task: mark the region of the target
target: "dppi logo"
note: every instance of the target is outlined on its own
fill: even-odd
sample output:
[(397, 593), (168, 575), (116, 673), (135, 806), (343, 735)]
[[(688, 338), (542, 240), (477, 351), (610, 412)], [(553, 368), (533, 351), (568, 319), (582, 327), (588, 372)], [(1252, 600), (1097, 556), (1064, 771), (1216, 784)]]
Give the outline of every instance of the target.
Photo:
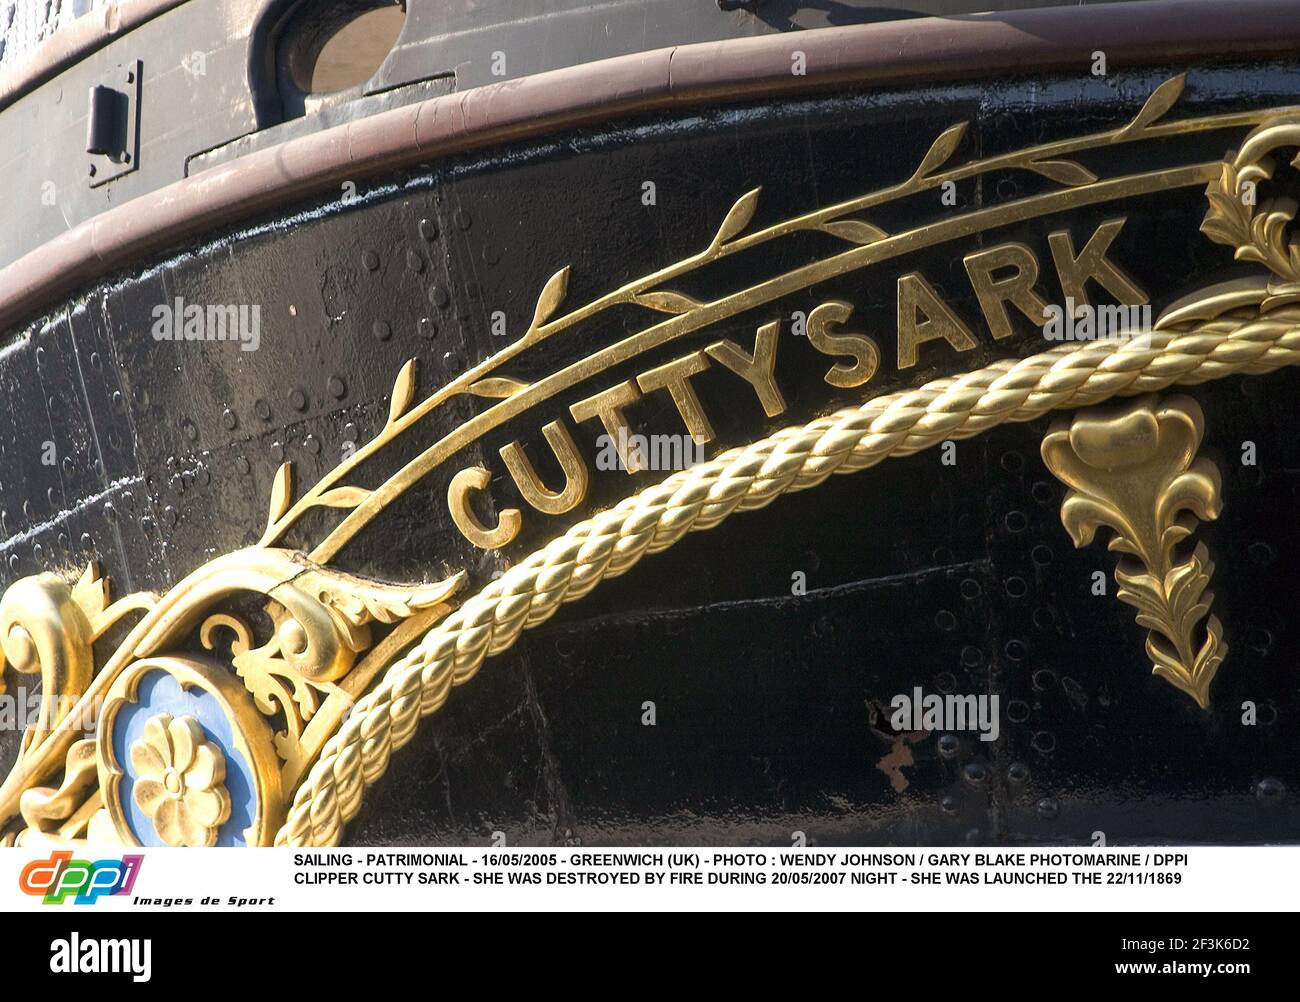
[(43, 897), (43, 904), (62, 904), (71, 894), (74, 905), (94, 904), (103, 895), (130, 894), (144, 857), (140, 855), (125, 855), (119, 860), (103, 859), (94, 862), (71, 858), (71, 851), (53, 852), (49, 859), (35, 860), (24, 867), (19, 878), (20, 889), (26, 894)]

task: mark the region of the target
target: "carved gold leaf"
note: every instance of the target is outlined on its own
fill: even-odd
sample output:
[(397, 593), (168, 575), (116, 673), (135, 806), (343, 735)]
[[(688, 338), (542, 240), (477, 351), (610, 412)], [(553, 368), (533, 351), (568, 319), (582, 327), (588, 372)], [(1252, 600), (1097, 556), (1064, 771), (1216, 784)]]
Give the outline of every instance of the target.
[[(1182, 394), (1162, 400), (1149, 394), (1120, 405), (1081, 410), (1072, 420), (1055, 421), (1042, 445), (1042, 455), (1050, 471), (1070, 487), (1062, 506), (1061, 519), (1077, 548), (1090, 544), (1102, 527), (1113, 531), (1107, 548), (1122, 555), (1115, 571), (1120, 600), (1138, 609), (1137, 622), (1150, 632), (1146, 646), (1155, 674), (1192, 696), (1202, 708), (1209, 706), (1208, 688), (1227, 651), (1219, 621), (1209, 613), (1213, 597), (1207, 590), (1213, 568), (1204, 544), (1198, 544), (1188, 556), (1180, 555), (1179, 547), (1194, 531), (1197, 521), (1217, 519), (1221, 507), (1219, 470), (1209, 460), (1196, 457), (1203, 436), (1204, 418), (1198, 403)], [(1197, 637), (1201, 620), (1206, 620), (1203, 636)]]

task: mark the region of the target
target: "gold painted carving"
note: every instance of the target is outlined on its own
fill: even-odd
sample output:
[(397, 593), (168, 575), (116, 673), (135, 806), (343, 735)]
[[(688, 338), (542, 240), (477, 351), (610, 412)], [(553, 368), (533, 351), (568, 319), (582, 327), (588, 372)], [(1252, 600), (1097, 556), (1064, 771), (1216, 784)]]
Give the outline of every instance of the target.
[(1176, 550), (1192, 536), (1197, 520), (1215, 520), (1221, 508), (1219, 471), (1209, 460), (1195, 457), (1203, 436), (1203, 414), (1194, 400), (1182, 395), (1161, 400), (1152, 394), (1118, 406), (1090, 409), (1054, 424), (1042, 443), (1043, 460), (1055, 476), (1069, 486), (1060, 516), (1076, 547), (1087, 546), (1103, 526), (1114, 531), (1108, 548), (1121, 555), (1115, 571), (1119, 599), (1138, 610), (1137, 622), (1150, 631), (1146, 646), (1155, 673), (1208, 708), (1210, 683), (1228, 651), (1218, 618), (1208, 613), (1214, 596), (1206, 591), (1214, 567), (1202, 542), (1183, 557)]
[(763, 508), (785, 493), (815, 487), (832, 474), (858, 472), (889, 458), (910, 455), (946, 441), (972, 438), (1002, 423), (1034, 420), (1049, 412), (1091, 406), (1115, 397), (1156, 392), (1176, 384), (1195, 384), (1235, 374), (1262, 374), (1300, 363), (1300, 305), (1278, 307), (1266, 321), (1257, 317), (1174, 325), (1140, 338), (1118, 338), (1058, 347), (1020, 360), (1008, 360), (911, 390), (884, 395), (775, 434), (680, 472), (575, 526), (516, 565), (461, 606), (388, 671), (329, 742), (298, 792), (276, 844), (337, 845), (345, 822), (356, 815), (365, 788), (413, 733), (420, 717), (439, 710), (454, 688), (473, 678), (487, 657), (509, 649), (523, 630), (546, 622), (562, 604), (584, 598), (601, 580), (626, 573), (646, 555), (672, 547), (690, 532), (712, 529), (736, 512)]
[[(286, 792), (297, 784), (329, 734), (395, 653), (452, 608), (449, 601), (464, 576), (428, 585), (401, 586), (369, 581), (316, 565), (292, 551), (254, 547), (215, 558), (161, 597), (137, 593), (109, 606), (107, 584), (92, 566), (73, 589), (51, 574), (17, 581), (0, 602), (0, 616), (11, 639), (5, 654), (43, 677), (41, 719), (25, 733), (20, 756), (0, 790), (0, 824), (21, 816), (26, 824), (20, 840), (67, 839), (95, 830), (123, 844), (138, 844), (116, 790), (126, 770), (111, 740), (115, 715), (137, 700), (137, 688), (146, 674), (165, 675), (183, 690), (207, 692), (247, 765), (256, 796), (251, 822), (242, 833), (252, 845), (268, 842), (284, 813)], [(115, 651), (92, 678), (67, 666), (92, 664), (94, 643), (115, 625), (126, 630)], [(269, 626), (255, 628), (228, 608), (236, 597), (250, 593), (264, 597)], [(96, 768), (88, 771), (86, 734), (95, 734)], [(212, 652), (204, 661), (182, 653), (194, 647)], [(44, 783), (62, 766), (65, 778), (52, 788)], [(224, 633), (233, 635), (227, 656), (218, 649)], [(51, 717), (48, 706), (67, 707)], [(259, 647), (254, 644), (258, 631), (266, 633)], [(169, 833), (194, 831), (183, 824)]]
[[(403, 586), (363, 581), (326, 566), (357, 532), (418, 481), (482, 437), (531, 408), (647, 352), (830, 279), (986, 230), (1065, 211), (1195, 185), (1223, 186), (1224, 165), (1200, 163), (1102, 179), (1071, 158), (1077, 152), (1203, 132), (1258, 126), (1233, 164), (1235, 184), (1279, 120), (1279, 113), (1254, 111), (1165, 121), (1184, 85), (1180, 76), (1159, 87), (1131, 121), (1115, 129), (951, 166), (966, 126), (945, 130), (906, 181), (762, 228), (754, 226), (760, 191), (746, 193), (729, 209), (706, 247), (566, 313), (567, 267), (545, 282), (524, 337), (416, 403), (414, 361), (400, 369), (381, 432), (314, 485), (298, 493), (288, 463), (274, 476), (267, 527), (258, 545), (206, 563), (163, 596), (134, 595), (108, 606), (107, 585), (91, 572), (72, 590), (52, 576), (16, 583), (0, 604), (5, 658), (73, 696), (73, 706), (26, 735), (23, 756), (0, 790), (0, 822), (22, 816), (24, 841), (106, 838), (138, 842), (122, 791), (132, 779), (113, 739), (114, 721), (162, 718), (148, 703), (160, 677), (216, 707), (234, 745), (223, 745), (225, 768), (249, 768), (253, 790), (242, 841), (332, 844), (418, 723), (522, 632), (650, 554), (786, 493), (1008, 422), (1238, 373), (1260, 373), (1300, 362), (1300, 306), (1262, 281), (1211, 290), (1166, 312), (1151, 335), (1066, 346), (876, 397), (697, 464), (578, 524), (452, 611), (461, 575), (430, 585)], [(569, 414), (616, 433), (643, 392), (668, 391), (689, 431), (701, 438), (713, 430), (690, 379), (715, 363), (749, 384), (768, 419), (787, 407), (775, 378), (779, 325), (763, 321), (751, 347), (720, 338), (612, 386), (594, 385)], [(873, 207), (993, 171), (1026, 170), (1051, 180), (1059, 189), (968, 211), (891, 235), (864, 217)], [(701, 303), (669, 288), (674, 280), (731, 255), (808, 231), (839, 241), (829, 255)], [(524, 383), (504, 371), (519, 355), (614, 307), (637, 307), (652, 315), (650, 325), (532, 382)], [(542, 432), (566, 475), (559, 489), (541, 483), (520, 445), (502, 450), (506, 468), (528, 503), (543, 513), (570, 511), (585, 496), (587, 471), (563, 422)], [(849, 319), (851, 306), (837, 301), (819, 306), (809, 343), (834, 362), (824, 377), (832, 387), (867, 386), (886, 354), (868, 334), (831, 333)], [(987, 317), (1035, 309), (1031, 263), (1010, 243), (966, 266)], [(350, 483), (361, 464), (454, 397), (472, 404), (472, 415), (375, 487)], [(522, 512), (506, 508), (489, 526), (491, 470), (471, 467), (453, 477), (448, 500), (458, 528), (481, 546), (502, 546), (518, 533)], [(1068, 241), (1049, 241), (1061, 275), (1145, 299), (1145, 294), (1105, 255), (1121, 221), (1113, 219), (1076, 250)], [(959, 348), (975, 338), (920, 274), (908, 284), (912, 347), (937, 339)], [(332, 509), (343, 517), (303, 554), (284, 542), (312, 509)], [(95, 665), (91, 645), (115, 624), (124, 636), (103, 665)], [(101, 701), (90, 770), (87, 737), (73, 722)], [(264, 602), (265, 621), (250, 620), (233, 599), (252, 593)], [(178, 835), (208, 840), (208, 811)], [(993, 280), (1003, 258), (1018, 271), (1011, 279)], [(988, 319), (994, 341), (1008, 329)], [(196, 716), (208, 742), (214, 731)]]
[[(414, 404), (414, 362), (404, 365), (395, 384), (388, 422), (375, 437), (294, 501), (287, 470), (277, 485), (278, 500), (260, 545), (277, 545), (308, 510), (324, 506), (347, 513), (309, 553), (312, 560), (326, 564), (368, 523), (411, 486), (483, 436), (556, 395), (639, 356), (717, 323), (830, 279), (972, 234), (1077, 208), (1210, 182), (1220, 174), (1220, 163), (1199, 163), (1101, 180), (1072, 156), (1080, 152), (1257, 124), (1278, 112), (1250, 111), (1165, 121), (1185, 86), (1182, 74), (1159, 86), (1131, 121), (1109, 130), (952, 165), (967, 125), (959, 122), (938, 136), (906, 181), (763, 227), (752, 227), (759, 208), (760, 188), (746, 193), (730, 207), (706, 247), (567, 312), (560, 312), (568, 290), (569, 268), (561, 268), (544, 284), (523, 337)], [(1047, 178), (1061, 189), (953, 215), (890, 235), (861, 215), (876, 207), (992, 172), (1020, 169)], [(677, 279), (741, 252), (813, 231), (836, 239), (840, 249), (786, 272), (702, 303), (668, 287)], [(503, 373), (510, 362), (544, 342), (617, 307), (640, 307), (655, 320), (649, 326), (529, 384)], [(376, 488), (345, 485), (360, 465), (454, 397), (487, 402), (473, 416), (432, 444)], [(916, 346), (937, 337), (956, 351), (975, 347), (974, 335), (922, 277), (900, 283), (900, 300), (908, 304), (899, 343), (899, 364), (914, 364)], [(1075, 304), (1085, 304), (1088, 279), (1144, 303), (1146, 294), (1105, 255), (1122, 219), (1105, 223), (1076, 254), (1067, 232), (1053, 234), (1053, 258), (1078, 290)], [(786, 409), (772, 376), (779, 327), (761, 326), (752, 354), (728, 339), (707, 346), (707, 356), (751, 382), (769, 419)], [(518, 509), (505, 510), (495, 528), (472, 516), (468, 500), (492, 481), (468, 474), (447, 497), (457, 526), (476, 545), (499, 548), (516, 538)], [(616, 445), (626, 440), (618, 431), (628, 423), (623, 412), (640, 398), (635, 380), (596, 390), (577, 405), (574, 421), (599, 420)], [(639, 470), (635, 456), (620, 457), (629, 473)], [(1018, 304), (1030, 301), (1013, 288), (1005, 295)]]
[(133, 791), (133, 799), (154, 825), (163, 841), (169, 846), (214, 846), (220, 825), (230, 817), (230, 796), (225, 786), (225, 758), (219, 747), (205, 739), (205, 734), (198, 721), (191, 717), (174, 718), (167, 714), (158, 714), (145, 723), (143, 736), (130, 746), (130, 755), (139, 778)]

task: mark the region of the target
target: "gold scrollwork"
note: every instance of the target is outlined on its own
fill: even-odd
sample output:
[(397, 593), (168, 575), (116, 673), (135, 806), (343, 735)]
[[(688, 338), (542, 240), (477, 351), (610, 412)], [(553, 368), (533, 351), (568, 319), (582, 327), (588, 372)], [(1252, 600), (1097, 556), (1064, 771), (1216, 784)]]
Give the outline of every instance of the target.
[[(146, 667), (171, 664), (177, 677), (202, 678), (229, 710), (230, 741), (246, 743), (259, 775), (272, 771), (275, 779), (261, 778), (256, 823), (245, 827), (249, 839), (265, 839), (284, 807), (282, 790), (292, 788), (332, 730), (381, 666), (374, 658), (393, 656), (395, 638), (405, 644), (452, 608), (449, 602), (464, 575), (431, 584), (394, 585), (368, 580), (315, 564), (293, 551), (256, 547), (221, 556), (199, 568), (162, 597), (135, 594), (109, 605), (107, 583), (93, 567), (72, 587), (50, 574), (15, 582), (0, 603), (7, 658), (19, 669), (42, 672), (44, 701), (39, 721), (25, 733), (21, 756), (0, 790), (0, 823), (21, 815), (27, 827), (23, 837), (53, 839), (108, 832), (100, 813), (112, 826), (111, 838), (126, 845), (138, 842), (116, 793), (122, 770), (109, 742), (127, 683)], [(270, 636), (258, 645), (252, 626), (224, 608), (239, 595), (262, 595), (272, 625)], [(93, 642), (131, 613), (141, 614), (92, 680)], [(222, 629), (233, 631), (228, 668), (179, 656), (192, 639), (216, 654)], [(94, 728), (99, 750), (98, 783), (87, 782), (84, 735)], [(40, 785), (62, 765), (65, 778), (55, 787)], [(195, 830), (169, 821), (163, 825), (171, 836)], [(381, 640), (373, 634), (376, 627), (387, 632)]]
[(1235, 259), (1255, 262), (1266, 266), (1285, 286), (1277, 294), (1300, 295), (1300, 248), (1290, 236), (1289, 227), (1295, 220), (1298, 204), (1294, 198), (1287, 196), (1262, 198), (1258, 187), (1274, 179), (1277, 168), (1277, 153), (1281, 150), (1297, 151), (1290, 161), (1292, 167), (1300, 167), (1300, 122), (1283, 120), (1263, 125), (1248, 135), (1235, 157), (1223, 163), (1218, 174), (1206, 190), (1208, 210), (1200, 228), (1211, 240), (1235, 248)]
[(1204, 420), (1200, 406), (1189, 397), (1178, 395), (1162, 400), (1151, 394), (1117, 406), (1083, 410), (1070, 419), (1055, 422), (1042, 443), (1042, 455), (1050, 471), (1071, 488), (1062, 503), (1061, 518), (1076, 547), (1087, 546), (1102, 526), (1114, 530), (1108, 548), (1121, 556), (1115, 572), (1120, 600), (1138, 609), (1137, 622), (1150, 631), (1146, 646), (1155, 673), (1191, 696), (1203, 709), (1209, 706), (1209, 685), (1228, 651), (1219, 620), (1209, 612), (1213, 597), (1206, 589), (1214, 568), (1204, 543), (1197, 543), (1191, 553), (1180, 557), (1176, 548), (1193, 534), (1197, 520), (1217, 519), (1221, 509), (1220, 476), (1213, 462), (1196, 456), (1203, 436)]

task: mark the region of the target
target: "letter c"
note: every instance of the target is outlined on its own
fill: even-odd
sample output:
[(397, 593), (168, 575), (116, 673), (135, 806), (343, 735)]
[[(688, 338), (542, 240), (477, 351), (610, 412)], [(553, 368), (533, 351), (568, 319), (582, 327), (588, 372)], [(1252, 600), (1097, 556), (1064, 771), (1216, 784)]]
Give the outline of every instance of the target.
[(456, 526), (471, 543), (485, 549), (496, 549), (507, 544), (516, 537), (521, 528), (522, 516), (518, 509), (505, 509), (500, 514), (498, 525), (494, 528), (486, 527), (471, 510), (468, 501), (469, 492), (477, 490), (482, 492), (489, 484), (492, 476), (485, 467), (477, 466), (461, 470), (453, 478), (448, 489), (448, 503), (451, 516)]

